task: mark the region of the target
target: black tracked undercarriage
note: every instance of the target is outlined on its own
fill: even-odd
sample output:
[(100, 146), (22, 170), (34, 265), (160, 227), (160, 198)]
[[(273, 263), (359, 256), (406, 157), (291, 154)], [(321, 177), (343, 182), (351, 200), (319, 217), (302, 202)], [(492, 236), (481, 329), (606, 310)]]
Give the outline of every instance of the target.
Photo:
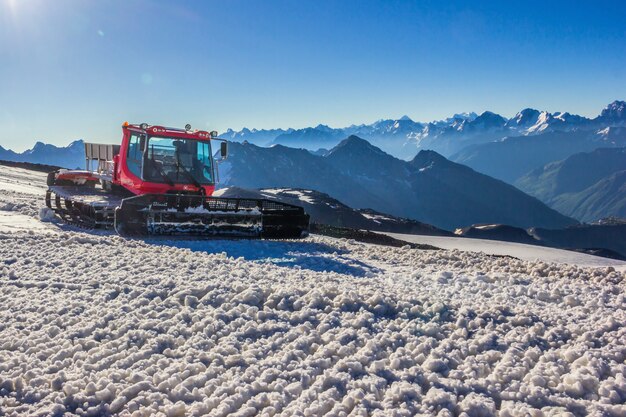
[(107, 191), (92, 183), (81, 185), (51, 185), (46, 194), (46, 205), (66, 222), (81, 227), (99, 229), (115, 229), (120, 235), (173, 235), (213, 237), (274, 238), (299, 238), (308, 234), (309, 217), (301, 207), (265, 199), (226, 198), (179, 194), (149, 194), (137, 196), (122, 193), (118, 194)]

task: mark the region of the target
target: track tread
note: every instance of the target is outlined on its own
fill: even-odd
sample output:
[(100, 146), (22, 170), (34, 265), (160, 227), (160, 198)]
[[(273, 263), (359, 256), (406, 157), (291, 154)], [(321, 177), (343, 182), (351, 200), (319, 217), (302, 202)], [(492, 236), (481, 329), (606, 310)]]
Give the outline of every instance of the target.
[[(115, 199), (96, 189), (85, 187), (66, 187), (55, 185), (46, 190), (46, 205), (56, 213), (63, 222), (86, 230), (103, 229), (113, 229), (120, 235), (130, 237), (155, 236), (197, 236), (199, 241), (202, 238), (229, 238), (298, 239), (308, 235), (309, 216), (298, 206), (285, 205), (286, 209), (281, 211), (279, 204), (272, 203), (271, 209), (256, 211), (243, 204), (250, 204), (250, 199), (235, 199), (205, 198), (202, 202), (207, 211), (198, 213), (181, 211), (181, 207), (177, 205), (166, 209), (155, 209), (152, 204), (157, 199), (170, 198), (178, 205), (180, 200), (187, 201), (187, 205), (182, 207), (189, 207), (189, 201), (196, 201), (188, 196), (146, 195)], [(220, 205), (223, 201), (227, 204), (235, 203), (235, 209), (225, 209)], [(100, 200), (86, 201), (85, 197), (100, 197), (104, 197)], [(219, 220), (227, 225), (220, 231)], [(263, 201), (258, 201), (256, 207), (262, 207)], [(155, 228), (155, 217), (159, 220)], [(151, 231), (149, 218), (153, 222)], [(178, 209), (172, 213), (171, 208)], [(233, 222), (239, 216), (237, 223)]]

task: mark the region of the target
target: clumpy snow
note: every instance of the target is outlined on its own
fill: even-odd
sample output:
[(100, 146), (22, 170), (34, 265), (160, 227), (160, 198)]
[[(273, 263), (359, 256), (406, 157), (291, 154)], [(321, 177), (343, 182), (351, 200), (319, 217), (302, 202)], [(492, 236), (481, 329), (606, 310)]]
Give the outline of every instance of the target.
[[(379, 246), (318, 236), (296, 241), (126, 239), (107, 233), (89, 233), (44, 222), (45, 229), (0, 230), (0, 394), (0, 416), (99, 415), (150, 416), (355, 415), (400, 416), (427, 415), (507, 416), (528, 415), (625, 415), (626, 394), (626, 283), (624, 274), (610, 267), (594, 268), (508, 258), (453, 250), (427, 251)], [(24, 199), (22, 209), (2, 212), (8, 216), (47, 217), (35, 209), (41, 200), (0, 193), (0, 201)]]
[(407, 415), (466, 411), (470, 415), (505, 415), (542, 410), (548, 414), (598, 412), (618, 414), (625, 412), (626, 387), (625, 312), (624, 275), (612, 270), (527, 262), (454, 251), (427, 251), (383, 247), (313, 236), (301, 242), (127, 240), (114, 236), (98, 236), (80, 232), (41, 234), (0, 233), (0, 301), (2, 305), (0, 333), (0, 408), (8, 415), (76, 414), (197, 415), (292, 415), (349, 414)]

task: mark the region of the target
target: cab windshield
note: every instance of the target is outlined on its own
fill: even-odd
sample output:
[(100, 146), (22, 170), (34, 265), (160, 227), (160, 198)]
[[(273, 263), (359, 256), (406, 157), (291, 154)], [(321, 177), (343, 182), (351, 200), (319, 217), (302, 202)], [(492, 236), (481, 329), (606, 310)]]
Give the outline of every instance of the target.
[(149, 137), (145, 156), (143, 174), (144, 180), (153, 182), (181, 183), (200, 185), (213, 184), (213, 172), (211, 146), (209, 141), (202, 141), (186, 139), (159, 137)]

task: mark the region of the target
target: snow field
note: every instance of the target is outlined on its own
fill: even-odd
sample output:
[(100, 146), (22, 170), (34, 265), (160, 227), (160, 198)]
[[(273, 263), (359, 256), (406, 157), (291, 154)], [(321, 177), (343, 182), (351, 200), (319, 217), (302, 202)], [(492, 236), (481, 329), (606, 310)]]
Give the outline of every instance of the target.
[(302, 241), (141, 241), (76, 232), (0, 232), (0, 407), (0, 415), (124, 415), (145, 416), (354, 415), (407, 416), (418, 415), (626, 415), (626, 383), (626, 302), (624, 274), (611, 268), (596, 269), (519, 260), (458, 251), (425, 251), (377, 246), (314, 236)]
[(455, 249), (472, 252), (483, 252), (488, 254), (508, 256), (530, 261), (539, 260), (562, 264), (571, 264), (588, 267), (612, 267), (626, 273), (626, 262), (572, 251), (547, 247), (510, 242), (462, 237), (450, 237), (415, 235), (392, 233), (384, 233), (394, 238), (409, 242), (432, 245), (444, 249)]
[(17, 213), (31, 217), (37, 217), (40, 208), (44, 206), (43, 199), (47, 188), (46, 183), (46, 174), (44, 173), (0, 165), (0, 212), (12, 212), (13, 215)]
[(54, 232), (59, 229), (44, 223), (53, 221), (54, 215), (50, 210), (44, 207), (43, 197), (45, 193), (45, 174), (36, 173), (28, 174), (22, 174), (25, 170), (0, 166), (0, 232), (8, 232), (23, 231), (32, 233), (44, 231)]
[(7, 191), (35, 195), (39, 195), (47, 189), (46, 182), (47, 174), (40, 172), (33, 171), (12, 167), (0, 165), (0, 191), (3, 195)]

